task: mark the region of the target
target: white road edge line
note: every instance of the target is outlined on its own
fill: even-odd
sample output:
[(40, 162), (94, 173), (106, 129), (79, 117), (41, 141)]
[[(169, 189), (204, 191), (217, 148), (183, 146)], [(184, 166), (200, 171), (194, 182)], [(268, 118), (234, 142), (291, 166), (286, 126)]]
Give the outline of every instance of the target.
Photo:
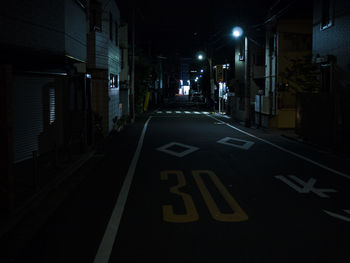
[(145, 123), (135, 152), (128, 171), (123, 183), (122, 187), (110, 218), (103, 237), (93, 262), (96, 263), (108, 263), (113, 247), (119, 227), (122, 216), (127, 199), (129, 191), (133, 178), (136, 167), (142, 147), (144, 139), (148, 124), (152, 116), (150, 116)]
[(295, 156), (306, 161), (331, 172), (341, 176), (345, 178), (350, 179), (350, 175), (341, 172), (333, 169), (329, 167), (315, 161), (309, 158), (299, 154), (286, 149), (276, 144), (270, 142), (264, 139), (258, 137), (242, 130), (227, 123), (210, 115), (205, 115), (207, 116), (218, 121), (219, 122), (226, 124), (227, 126), (251, 137), (261, 141), (274, 147), (280, 150)]

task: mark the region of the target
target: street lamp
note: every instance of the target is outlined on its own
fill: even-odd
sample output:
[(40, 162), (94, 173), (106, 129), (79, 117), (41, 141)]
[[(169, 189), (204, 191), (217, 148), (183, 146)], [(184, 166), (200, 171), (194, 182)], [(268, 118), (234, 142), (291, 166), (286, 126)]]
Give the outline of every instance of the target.
[(245, 72), (244, 76), (245, 88), (245, 124), (246, 128), (251, 126), (250, 119), (250, 59), (248, 50), (249, 48), (249, 39), (246, 33), (245, 34), (243, 30), (241, 27), (237, 26), (233, 28), (232, 33), (232, 34), (234, 38), (239, 38), (244, 35), (244, 48)]
[(243, 35), (243, 29), (241, 27), (237, 26), (233, 28), (232, 33), (235, 38), (238, 38)]

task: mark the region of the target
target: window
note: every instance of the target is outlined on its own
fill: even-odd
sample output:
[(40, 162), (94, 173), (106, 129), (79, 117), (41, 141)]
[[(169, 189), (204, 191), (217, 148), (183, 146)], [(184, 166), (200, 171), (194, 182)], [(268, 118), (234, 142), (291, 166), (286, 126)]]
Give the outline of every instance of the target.
[(333, 7), (332, 0), (322, 0), (321, 11), (321, 30), (325, 29), (333, 25)]
[(119, 31), (118, 33), (119, 29), (118, 23), (115, 23), (115, 42), (118, 47), (119, 43)]
[(101, 13), (102, 15), (102, 10), (101, 3), (100, 3), (96, 1), (92, 1), (91, 3), (90, 12), (90, 30), (93, 31), (102, 31), (102, 18)]
[(118, 89), (119, 87), (119, 77), (118, 73), (117, 75), (111, 73), (110, 76), (109, 81), (110, 89)]
[(113, 18), (112, 13), (109, 13), (109, 31), (110, 39), (112, 42), (113, 38)]
[(110, 80), (109, 78), (110, 84), (110, 88), (113, 89), (111, 88), (116, 88), (115, 83), (115, 75), (114, 74), (110, 74)]

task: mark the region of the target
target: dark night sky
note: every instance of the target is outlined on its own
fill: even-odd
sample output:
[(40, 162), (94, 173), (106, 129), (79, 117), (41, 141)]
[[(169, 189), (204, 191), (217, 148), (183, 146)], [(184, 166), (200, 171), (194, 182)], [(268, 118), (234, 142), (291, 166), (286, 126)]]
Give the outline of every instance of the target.
[[(233, 42), (230, 33), (233, 26), (238, 24), (245, 25), (254, 25), (263, 22), (267, 15), (268, 10), (274, 3), (287, 4), (294, 0), (242, 0), (238, 1), (232, 0), (201, 1), (195, 0), (148, 0), (144, 1), (136, 2), (136, 38), (139, 45), (147, 46), (152, 42), (152, 50), (162, 55), (176, 54), (183, 56), (192, 56), (196, 49), (204, 49), (208, 39), (212, 36), (216, 41), (215, 46), (226, 46)], [(116, 0), (117, 3), (121, 10), (122, 16), (129, 12), (132, 2), (131, 0)], [(311, 3), (311, 0), (305, 0)]]

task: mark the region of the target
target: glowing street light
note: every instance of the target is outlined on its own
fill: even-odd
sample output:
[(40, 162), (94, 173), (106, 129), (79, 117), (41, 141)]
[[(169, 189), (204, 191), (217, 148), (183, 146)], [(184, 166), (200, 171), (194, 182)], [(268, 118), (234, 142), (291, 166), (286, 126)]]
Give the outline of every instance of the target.
[(241, 27), (237, 26), (235, 27), (234, 27), (232, 31), (232, 35), (236, 38), (238, 38), (242, 36), (243, 34), (243, 29)]

